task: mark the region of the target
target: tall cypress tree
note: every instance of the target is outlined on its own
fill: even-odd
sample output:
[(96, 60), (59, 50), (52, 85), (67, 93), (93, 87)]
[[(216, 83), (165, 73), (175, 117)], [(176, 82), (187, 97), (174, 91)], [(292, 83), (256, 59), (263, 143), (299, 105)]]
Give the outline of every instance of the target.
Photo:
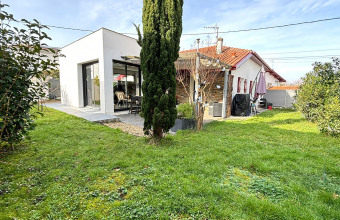
[(183, 0), (143, 0), (143, 37), (141, 41), (142, 48), (141, 53), (141, 67), (143, 75), (143, 83), (142, 88), (143, 92), (142, 107), (142, 115), (144, 119), (144, 132), (149, 135), (151, 130), (154, 137), (162, 137), (164, 132), (168, 132), (170, 128), (174, 125), (177, 113), (176, 108), (176, 70), (174, 64), (178, 57), (180, 39), (182, 31), (182, 14)]

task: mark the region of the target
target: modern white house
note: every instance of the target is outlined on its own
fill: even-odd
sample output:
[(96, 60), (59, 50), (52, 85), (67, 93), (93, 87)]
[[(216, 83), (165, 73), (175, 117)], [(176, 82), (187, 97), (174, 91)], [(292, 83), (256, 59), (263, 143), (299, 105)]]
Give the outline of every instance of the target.
[[(43, 91), (45, 95), (46, 96), (40, 98), (43, 100), (53, 99), (61, 97), (60, 96), (60, 82), (58, 78), (54, 78), (53, 76), (49, 75), (47, 75), (45, 79), (38, 78), (34, 77), (31, 80), (32, 82), (40, 84), (43, 88)], [(56, 53), (59, 49), (60, 48), (52, 47), (44, 47), (40, 52), (40, 59), (41, 59), (45, 61), (50, 60), (59, 63), (58, 55), (50, 51), (51, 50), (55, 51)]]
[(61, 100), (62, 104), (77, 107), (82, 107), (91, 106), (99, 108), (102, 113), (111, 114), (116, 110), (128, 108), (126, 100), (130, 95), (141, 95), (141, 84), (142, 78), (139, 64), (133, 61), (139, 56), (141, 48), (137, 43), (136, 39), (130, 37), (104, 28), (102, 28), (62, 48), (61, 53), (63, 56), (59, 58), (60, 70), (60, 82)]

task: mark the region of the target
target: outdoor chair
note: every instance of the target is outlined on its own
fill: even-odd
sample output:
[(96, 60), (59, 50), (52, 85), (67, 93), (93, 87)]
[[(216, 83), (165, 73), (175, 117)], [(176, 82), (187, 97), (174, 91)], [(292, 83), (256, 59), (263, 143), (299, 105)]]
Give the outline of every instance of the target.
[(139, 113), (141, 110), (141, 96), (135, 96), (131, 95), (130, 97), (131, 97), (130, 107), (130, 111), (131, 115), (133, 112), (136, 116), (137, 111)]
[(127, 100), (125, 97), (125, 96), (124, 92), (120, 91), (116, 91), (115, 94), (116, 95), (118, 100), (117, 105), (121, 102), (124, 106), (124, 101), (128, 101)]
[(257, 114), (256, 103), (256, 102), (258, 98), (254, 98), (251, 102), (250, 104), (251, 108), (251, 114), (257, 115), (255, 114)]

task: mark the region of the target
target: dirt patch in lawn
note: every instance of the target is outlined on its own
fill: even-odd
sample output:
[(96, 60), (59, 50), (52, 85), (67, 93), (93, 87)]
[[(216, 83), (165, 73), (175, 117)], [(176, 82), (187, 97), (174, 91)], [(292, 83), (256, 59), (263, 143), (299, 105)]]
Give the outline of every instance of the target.
[(139, 136), (140, 137), (145, 136), (144, 133), (143, 129), (140, 127), (136, 126), (121, 122), (111, 122), (109, 123), (101, 123), (104, 125), (113, 128), (118, 128), (122, 130), (122, 131), (130, 134), (135, 136)]

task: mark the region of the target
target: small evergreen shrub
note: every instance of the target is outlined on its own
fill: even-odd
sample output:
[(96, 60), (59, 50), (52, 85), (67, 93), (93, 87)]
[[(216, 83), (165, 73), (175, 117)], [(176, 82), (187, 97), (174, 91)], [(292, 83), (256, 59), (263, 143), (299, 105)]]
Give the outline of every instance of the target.
[(180, 118), (194, 118), (194, 114), (193, 107), (190, 103), (182, 103), (178, 105), (177, 110), (177, 117)]
[(140, 55), (141, 63), (141, 69), (143, 73), (143, 80), (142, 89), (143, 93), (141, 114), (144, 119), (144, 131), (146, 135), (151, 135), (155, 138), (162, 138), (164, 133), (166, 133), (174, 126), (177, 113), (176, 110), (176, 70), (174, 64), (178, 57), (179, 47), (182, 30), (182, 22), (183, 0), (169, 0), (155, 1), (145, 0), (143, 3), (143, 13), (142, 17), (143, 25), (143, 37), (140, 35), (141, 31), (138, 26), (136, 26), (139, 37), (138, 43), (142, 46)]

